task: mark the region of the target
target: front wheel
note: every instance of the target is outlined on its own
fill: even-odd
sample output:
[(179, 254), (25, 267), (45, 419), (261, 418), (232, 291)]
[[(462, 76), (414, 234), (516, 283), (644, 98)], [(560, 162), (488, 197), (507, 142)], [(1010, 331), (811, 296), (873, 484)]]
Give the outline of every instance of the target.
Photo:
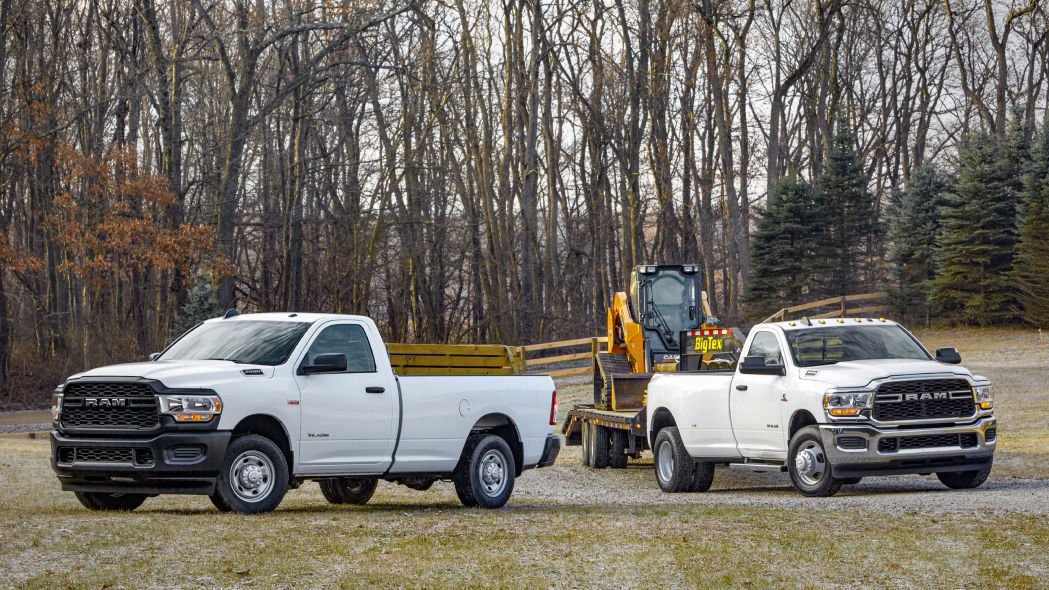
[(99, 511), (132, 511), (141, 505), (145, 500), (147, 496), (145, 494), (123, 493), (83, 492), (75, 492), (75, 495), (82, 505), (89, 509)]
[(791, 440), (788, 451), (787, 463), (790, 477), (795, 488), (804, 496), (819, 497), (832, 496), (840, 490), (843, 481), (832, 476), (831, 464), (825, 452), (819, 430), (816, 426), (809, 426), (799, 430)]
[(263, 513), (274, 510), (280, 503), (288, 488), (288, 468), (282, 450), (270, 439), (257, 435), (246, 435), (234, 439), (229, 446), (217, 481), (215, 494), (220, 497), (211, 501), (221, 510), (228, 505), (230, 511), (245, 514)]
[(364, 505), (370, 500), (376, 490), (378, 482), (378, 478), (353, 478), (345, 477), (336, 479), (321, 480), (319, 484), (322, 492), (327, 501), (333, 504), (345, 504)]
[(463, 505), (468, 507), (499, 508), (506, 504), (512, 493), (515, 481), (515, 462), (509, 445), (500, 437), (494, 435), (476, 434), (468, 438), (460, 459), (452, 477), (457, 495)]
[(991, 471), (991, 466), (986, 467), (988, 468), (974, 471), (954, 472), (941, 472), (936, 474), (941, 483), (947, 487), (953, 489), (972, 489), (980, 486), (986, 481)]

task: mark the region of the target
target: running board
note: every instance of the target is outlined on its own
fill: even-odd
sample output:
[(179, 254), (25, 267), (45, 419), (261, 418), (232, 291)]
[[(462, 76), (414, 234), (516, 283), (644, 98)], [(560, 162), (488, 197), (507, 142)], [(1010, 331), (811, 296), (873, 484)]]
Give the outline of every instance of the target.
[(736, 469), (762, 473), (784, 473), (788, 471), (786, 465), (755, 463), (729, 463), (729, 469)]

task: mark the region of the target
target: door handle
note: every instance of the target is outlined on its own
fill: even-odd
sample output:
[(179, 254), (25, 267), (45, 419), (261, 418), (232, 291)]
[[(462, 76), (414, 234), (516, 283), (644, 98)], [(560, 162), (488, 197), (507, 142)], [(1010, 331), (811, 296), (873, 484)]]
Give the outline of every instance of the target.
[(747, 385), (736, 385), (735, 388), (739, 391), (747, 391), (748, 387)]
[(369, 386), (365, 388), (366, 393), (373, 394), (380, 394), (385, 392), (385, 388), (378, 386)]

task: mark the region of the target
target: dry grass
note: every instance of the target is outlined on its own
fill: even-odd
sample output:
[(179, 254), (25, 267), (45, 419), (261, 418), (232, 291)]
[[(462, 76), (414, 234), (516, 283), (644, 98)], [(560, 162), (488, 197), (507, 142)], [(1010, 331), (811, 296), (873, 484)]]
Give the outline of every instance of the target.
[(46, 464), (47, 444), (39, 441), (1, 441), (0, 478), (6, 483), (0, 495), (0, 569), (6, 572), (5, 584), (29, 588), (269, 587), (505, 587), (510, 588), (645, 587), (687, 588), (713, 586), (814, 588), (831, 586), (952, 588), (963, 587), (1031, 588), (1049, 581), (1049, 524), (1043, 516), (993, 515), (854, 514), (816, 508), (812, 510), (712, 506), (584, 507), (517, 496), (504, 511), (462, 509), (446, 484), (423, 494), (385, 483), (368, 507), (337, 507), (326, 504), (313, 484), (290, 493), (278, 512), (253, 518), (215, 512), (205, 498), (171, 496), (153, 499), (131, 514), (101, 514), (84, 511), (70, 494), (61, 492)]

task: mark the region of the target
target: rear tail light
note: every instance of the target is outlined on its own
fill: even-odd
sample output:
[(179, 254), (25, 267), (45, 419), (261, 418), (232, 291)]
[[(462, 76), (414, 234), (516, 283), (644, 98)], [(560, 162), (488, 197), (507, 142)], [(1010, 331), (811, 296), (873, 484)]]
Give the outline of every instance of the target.
[(552, 426), (556, 426), (557, 412), (558, 407), (557, 398), (557, 393), (555, 389), (552, 393), (550, 416), (549, 424)]

